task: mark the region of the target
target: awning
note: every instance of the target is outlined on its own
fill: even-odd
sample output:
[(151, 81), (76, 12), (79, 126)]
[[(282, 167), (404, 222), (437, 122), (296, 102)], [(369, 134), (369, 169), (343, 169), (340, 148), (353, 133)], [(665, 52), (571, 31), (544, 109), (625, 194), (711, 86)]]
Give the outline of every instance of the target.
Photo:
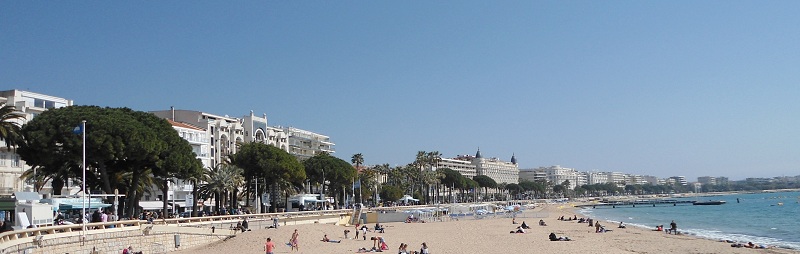
[[(139, 206), (144, 210), (159, 210), (163, 209), (163, 201), (139, 201)], [(167, 204), (167, 208), (171, 208), (171, 205)]]
[[(79, 203), (78, 204), (70, 203), (60, 203), (58, 209), (61, 210), (82, 209), (83, 209), (83, 204)], [(96, 203), (87, 203), (87, 209), (91, 209), (106, 208), (111, 206), (111, 204), (98, 203), (94, 202)]]

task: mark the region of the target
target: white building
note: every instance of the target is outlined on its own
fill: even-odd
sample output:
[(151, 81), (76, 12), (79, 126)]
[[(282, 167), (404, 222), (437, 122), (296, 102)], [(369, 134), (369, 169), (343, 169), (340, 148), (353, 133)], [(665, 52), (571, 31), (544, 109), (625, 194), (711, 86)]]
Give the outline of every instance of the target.
[(688, 183), (684, 176), (674, 176), (669, 178), (668, 177), (667, 182), (668, 184), (677, 185), (687, 186), (688, 184)]
[[(39, 114), (49, 109), (65, 107), (73, 105), (73, 101), (67, 99), (20, 90), (10, 90), (6, 91), (0, 91), (0, 104), (15, 106), (16, 112), (25, 117), (18, 122), (21, 126), (34, 118)], [(23, 172), (31, 168), (13, 151), (7, 148), (4, 141), (0, 141), (0, 195), (6, 196), (18, 191), (34, 191), (32, 182), (28, 183), (24, 183), (20, 178)], [(49, 188), (50, 185), (44, 184), (45, 188)], [(42, 192), (50, 192), (43, 189)]]
[(283, 130), (288, 140), (288, 152), (293, 155), (295, 155), (298, 159), (303, 160), (314, 156), (323, 152), (333, 154), (335, 151), (333, 147), (335, 144), (331, 142), (330, 137), (309, 131), (291, 127), (283, 127), (285, 128), (276, 127)]
[(702, 176), (697, 178), (697, 181), (702, 184), (712, 185), (716, 185), (716, 177), (708, 176)]
[(259, 117), (254, 115), (252, 110), (249, 115), (243, 117), (243, 126), (245, 133), (245, 142), (256, 142), (263, 143), (277, 147), (285, 151), (289, 152), (289, 147), (288, 136), (282, 129), (274, 127), (269, 127), (266, 114), (263, 114), (263, 117)]
[(530, 169), (520, 169), (519, 176), (520, 181), (524, 180), (533, 182), (538, 181), (545, 181), (547, 180), (547, 176), (545, 172), (539, 171), (533, 168), (528, 168)]
[(439, 168), (450, 168), (467, 178), (472, 179), (478, 175), (485, 175), (495, 180), (498, 184), (503, 183), (519, 183), (520, 176), (520, 171), (516, 162), (516, 158), (512, 154), (511, 162), (506, 162), (496, 158), (483, 158), (479, 150), (478, 150), (475, 156), (465, 155), (460, 155), (454, 158), (441, 158), (434, 167)]
[(244, 142), (245, 136), (244, 129), (242, 125), (243, 120), (226, 116), (221, 116), (198, 111), (186, 110), (172, 110), (154, 111), (150, 112), (157, 116), (177, 122), (191, 125), (205, 131), (208, 138), (209, 149), (210, 165), (215, 165), (224, 161), (228, 155), (235, 153), (237, 148), (236, 143)]
[(607, 172), (587, 172), (587, 181), (589, 185), (609, 183), (609, 179), (607, 174), (605, 173)]
[(167, 120), (178, 133), (180, 137), (188, 141), (197, 158), (202, 162), (204, 168), (213, 166), (210, 154), (210, 141), (205, 130), (193, 125), (174, 121), (167, 119)]
[(471, 157), (460, 156), (455, 158), (441, 158), (437, 163), (436, 168), (439, 169), (444, 168), (448, 168), (453, 170), (470, 179), (477, 175), (476, 166), (472, 162)]
[(515, 156), (513, 154), (510, 162), (503, 161), (497, 158), (486, 158), (482, 157), (479, 149), (471, 162), (476, 166), (477, 175), (486, 175), (494, 180), (498, 183), (516, 184), (519, 183), (519, 171)]
[(554, 185), (558, 185), (562, 184), (566, 181), (569, 181), (568, 189), (573, 189), (578, 186), (579, 180), (579, 173), (575, 169), (569, 168), (564, 168), (558, 165), (547, 167), (541, 167), (534, 170), (542, 172), (547, 176), (547, 181)]

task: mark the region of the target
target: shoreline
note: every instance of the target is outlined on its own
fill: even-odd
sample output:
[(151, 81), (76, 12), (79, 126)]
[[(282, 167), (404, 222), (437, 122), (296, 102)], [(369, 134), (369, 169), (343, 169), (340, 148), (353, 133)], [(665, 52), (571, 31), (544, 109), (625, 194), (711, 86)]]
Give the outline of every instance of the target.
[[(276, 253), (355, 253), (361, 248), (370, 249), (375, 242), (368, 239), (373, 236), (380, 236), (385, 239), (389, 249), (383, 252), (397, 253), (398, 246), (402, 243), (408, 244), (408, 250), (418, 250), (422, 242), (426, 242), (431, 249), (431, 253), (463, 253), (467, 251), (479, 253), (526, 253), (532, 250), (548, 253), (558, 252), (577, 253), (761, 253), (798, 254), (798, 250), (777, 248), (763, 249), (734, 248), (728, 243), (687, 235), (670, 235), (642, 228), (630, 226), (624, 229), (617, 229), (617, 225), (609, 221), (601, 221), (611, 232), (597, 233), (585, 223), (562, 221), (556, 219), (561, 216), (572, 216), (585, 217), (571, 203), (549, 204), (519, 214), (516, 219), (517, 223), (525, 222), (532, 227), (525, 234), (510, 234), (519, 224), (512, 224), (512, 217), (501, 217), (425, 223), (382, 223), (387, 232), (380, 234), (369, 232), (366, 239), (354, 239), (355, 231), (353, 226), (347, 227), (328, 224), (314, 224), (291, 226), (282, 226), (277, 229), (254, 229), (227, 240), (173, 253), (198, 254), (227, 252), (242, 253), (263, 253), (263, 241), (269, 236), (276, 244)], [(300, 250), (292, 252), (285, 244), (296, 228), (300, 234)], [(549, 233), (569, 237), (572, 241), (550, 241), (548, 237)], [(334, 240), (341, 240), (341, 243), (331, 243), (319, 241), (325, 235)], [(345, 229), (350, 230), (349, 239), (343, 239)], [(548, 226), (537, 226), (540, 219), (546, 222)], [(368, 224), (371, 229), (375, 224)]]
[[(665, 231), (656, 231), (651, 227), (645, 226), (647, 225), (631, 224), (625, 223), (627, 230), (628, 228), (649, 233), (663, 234), (666, 236), (677, 236), (688, 237), (713, 243), (736, 244), (747, 244), (745, 243), (732, 241), (728, 239), (716, 239), (693, 234), (681, 233), (677, 235), (664, 233), (668, 228), (668, 224), (664, 229)], [(769, 253), (800, 253), (800, 250), (775, 246), (766, 246), (769, 248), (746, 248), (752, 250), (770, 250), (775, 251)], [(583, 208), (574, 207), (575, 203), (571, 203), (573, 215), (583, 216), (587, 216), (580, 212)], [(620, 221), (602, 220), (609, 225), (618, 225)], [(738, 192), (729, 192), (731, 193), (719, 194), (717, 195), (726, 195), (735, 194)], [(731, 249), (741, 249), (738, 247), (731, 247)], [(762, 245), (758, 243), (753, 243), (757, 246)], [(588, 204), (585, 202), (580, 202), (580, 204)], [(678, 232), (682, 232), (679, 229)]]

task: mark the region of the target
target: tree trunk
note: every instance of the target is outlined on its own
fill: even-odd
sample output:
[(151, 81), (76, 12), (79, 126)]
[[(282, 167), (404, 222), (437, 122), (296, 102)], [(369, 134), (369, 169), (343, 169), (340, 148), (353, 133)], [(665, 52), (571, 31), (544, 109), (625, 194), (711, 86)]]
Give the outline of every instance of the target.
[(58, 177), (54, 177), (51, 182), (52, 190), (52, 194), (55, 195), (62, 195), (62, 190), (65, 184), (65, 182), (63, 179), (63, 178)]
[(197, 207), (198, 194), (197, 181), (195, 180), (193, 180), (192, 193), (192, 217), (196, 217), (198, 214), (198, 210), (197, 212), (198, 206)]
[(140, 178), (141, 172), (138, 170), (134, 170), (133, 173), (130, 185), (128, 187), (128, 193), (126, 193), (127, 200), (126, 205), (127, 203), (127, 217), (131, 218), (135, 217), (134, 209), (136, 205), (135, 201), (138, 195), (137, 190), (138, 182)]
[[(102, 187), (103, 191), (107, 194), (113, 193), (113, 191), (111, 188), (109, 176), (106, 165), (104, 163), (100, 163), (99, 166), (100, 176), (102, 183)], [(132, 186), (137, 186), (135, 185), (134, 185)]]
[(168, 196), (169, 185), (169, 181), (165, 179), (164, 179), (161, 185), (162, 197), (163, 197), (162, 204), (162, 213), (164, 216), (164, 218), (167, 218), (168, 210), (167, 203), (169, 199)]
[(277, 192), (276, 183), (271, 183), (269, 189), (270, 187), (270, 205), (271, 203), (270, 209), (269, 209), (271, 213), (273, 213), (277, 212)]

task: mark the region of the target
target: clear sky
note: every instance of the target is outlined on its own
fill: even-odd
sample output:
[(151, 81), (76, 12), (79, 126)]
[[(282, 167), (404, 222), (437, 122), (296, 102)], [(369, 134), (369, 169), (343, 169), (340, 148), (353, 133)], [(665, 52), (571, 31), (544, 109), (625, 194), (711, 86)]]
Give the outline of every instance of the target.
[(439, 151), (446, 157), (475, 153), (479, 146), (483, 155), (508, 160), (515, 153), (521, 168), (560, 165), (584, 171), (616, 171), (665, 177), (682, 175), (695, 182), (697, 176), (727, 176), (734, 180), (750, 177), (796, 176), (800, 171), (800, 1), (277, 1), (45, 1), (0, 1), (0, 88), (25, 90), (71, 99), (77, 104), (129, 108), (146, 111), (163, 110), (173, 107), (236, 117), (267, 113), (270, 125), (292, 126), (328, 135), (336, 144), (336, 156), (349, 161), (352, 154), (363, 153), (366, 164), (401, 165), (412, 162), (418, 150)]

